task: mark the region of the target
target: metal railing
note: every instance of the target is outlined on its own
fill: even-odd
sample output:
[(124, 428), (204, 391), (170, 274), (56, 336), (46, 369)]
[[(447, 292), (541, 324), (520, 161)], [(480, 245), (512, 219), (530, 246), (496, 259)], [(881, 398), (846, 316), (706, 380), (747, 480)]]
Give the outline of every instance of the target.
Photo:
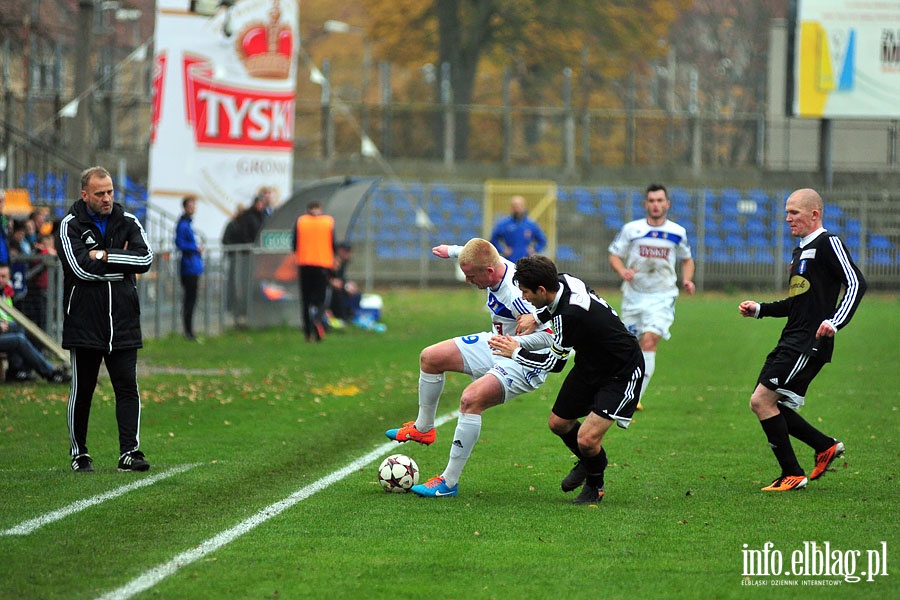
[[(697, 266), (695, 281), (700, 290), (756, 289), (769, 291), (776, 296), (784, 291), (790, 251), (797, 241), (787, 236), (782, 209), (787, 190), (730, 190), (670, 189), (672, 219), (686, 227)], [(440, 185), (440, 202), (433, 201), (437, 185), (405, 184), (405, 204), (375, 206), (378, 193), (373, 194), (349, 236), (355, 250), (347, 275), (361, 284), (364, 291), (397, 284), (422, 287), (460, 284), (454, 262), (433, 259), (429, 249), (438, 243), (463, 243), (473, 236), (488, 236), (480, 217), (448, 221), (437, 217), (438, 209), (450, 215), (465, 212), (455, 204), (470, 205), (482, 192), (481, 186)], [(214, 336), (231, 327), (297, 327), (300, 322), (299, 292), (290, 255), (247, 245), (204, 248), (205, 273), (201, 278), (193, 327), (199, 336)], [(545, 252), (555, 257), (560, 270), (575, 274), (600, 290), (618, 287), (620, 283), (608, 265), (607, 247), (623, 222), (643, 215), (641, 188), (563, 188), (557, 201), (557, 245)], [(900, 193), (880, 190), (835, 192), (828, 195), (824, 221), (827, 228), (840, 234), (873, 289), (896, 290), (900, 287)], [(154, 266), (138, 279), (144, 338), (157, 338), (182, 333), (181, 317), (182, 293), (178, 269), (179, 256), (172, 243), (172, 219), (155, 222)], [(46, 332), (59, 341), (62, 330), (62, 276), (57, 257), (44, 257), (50, 274), (47, 295)], [(433, 229), (417, 228), (414, 219), (415, 202), (433, 217)], [(19, 265), (39, 259), (14, 256), (14, 270)], [(397, 182), (379, 185), (379, 193), (396, 189)], [(388, 214), (399, 229), (388, 229), (384, 221)]]

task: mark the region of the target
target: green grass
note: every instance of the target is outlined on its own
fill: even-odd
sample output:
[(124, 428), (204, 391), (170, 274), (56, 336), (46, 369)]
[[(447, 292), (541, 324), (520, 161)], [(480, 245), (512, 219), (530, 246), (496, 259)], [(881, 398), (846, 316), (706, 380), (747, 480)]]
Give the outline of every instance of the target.
[[(138, 596), (148, 598), (384, 598), (402, 597), (469, 598), (725, 598), (792, 593), (780, 589), (742, 587), (742, 546), (760, 550), (770, 540), (786, 561), (807, 541), (830, 542), (832, 549), (863, 551), (857, 571), (865, 570), (865, 552), (888, 542), (888, 577), (810, 590), (833, 597), (898, 597), (897, 460), (898, 456), (897, 297), (867, 296), (853, 323), (838, 335), (835, 359), (812, 384), (804, 414), (825, 431), (842, 438), (848, 449), (833, 471), (801, 493), (764, 494), (760, 491), (779, 471), (762, 432), (747, 405), (762, 359), (775, 343), (783, 321), (740, 319), (736, 306), (743, 296), (704, 295), (680, 299), (672, 340), (662, 343), (644, 411), (628, 431), (613, 428), (606, 441), (610, 459), (605, 500), (597, 507), (575, 507), (558, 485), (572, 458), (545, 423), (562, 376), (555, 374), (541, 390), (486, 413), (481, 439), (465, 471), (457, 498), (438, 500), (383, 494), (375, 480), (375, 462), (300, 502), (219, 549), (183, 567)], [(91, 598), (115, 590), (382, 445), (385, 430), (415, 416), (419, 350), (430, 342), (484, 328), (483, 296), (472, 289), (384, 291), (386, 334), (352, 331), (332, 335), (321, 345), (305, 344), (299, 331), (236, 332), (193, 346), (177, 338), (149, 341), (140, 356), (143, 409), (142, 446), (154, 467), (149, 474), (118, 474), (114, 402), (108, 381), (97, 388), (88, 441), (98, 473), (86, 477), (69, 472), (65, 420), (67, 389), (45, 383), (0, 388), (0, 530), (185, 463), (201, 465), (84, 510), (23, 536), (0, 536), (0, 598)], [(455, 422), (442, 426), (434, 446), (394, 446), (416, 459), (425, 478), (443, 470)], [(454, 409), (468, 378), (450, 374), (439, 413)], [(812, 451), (796, 443), (802, 465), (811, 469)]]

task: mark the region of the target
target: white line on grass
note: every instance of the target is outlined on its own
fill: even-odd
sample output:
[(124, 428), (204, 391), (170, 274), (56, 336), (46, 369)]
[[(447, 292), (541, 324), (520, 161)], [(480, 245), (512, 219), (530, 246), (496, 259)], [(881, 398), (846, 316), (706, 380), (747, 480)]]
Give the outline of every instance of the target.
[[(125, 600), (152, 587), (175, 572), (217, 550), (303, 500), (339, 481), (393, 449), (397, 449), (396, 442), (392, 441), (380, 446), (336, 471), (298, 490), (286, 498), (264, 508), (249, 518), (209, 539), (197, 546), (176, 556), (166, 563), (156, 566), (125, 585), (102, 596), (97, 600)], [(434, 427), (438, 427), (458, 415), (455, 411), (437, 418)]]
[[(27, 535), (45, 525), (59, 520), (85, 509), (122, 495), (132, 490), (151, 485), (161, 480), (186, 471), (199, 465), (202, 463), (192, 463), (179, 466), (114, 489), (99, 495), (90, 498), (79, 500), (67, 506), (21, 523), (9, 529), (0, 531), (1, 536)], [(86, 477), (83, 474), (75, 477)]]

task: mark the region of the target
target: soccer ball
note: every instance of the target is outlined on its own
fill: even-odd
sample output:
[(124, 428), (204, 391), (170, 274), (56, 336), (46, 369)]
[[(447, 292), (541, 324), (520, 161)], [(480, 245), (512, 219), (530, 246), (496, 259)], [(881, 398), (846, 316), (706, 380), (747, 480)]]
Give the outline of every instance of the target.
[(419, 470), (415, 461), (411, 458), (402, 454), (396, 454), (386, 457), (378, 468), (378, 480), (384, 491), (395, 493), (404, 493), (408, 492), (410, 488), (418, 483), (419, 475)]

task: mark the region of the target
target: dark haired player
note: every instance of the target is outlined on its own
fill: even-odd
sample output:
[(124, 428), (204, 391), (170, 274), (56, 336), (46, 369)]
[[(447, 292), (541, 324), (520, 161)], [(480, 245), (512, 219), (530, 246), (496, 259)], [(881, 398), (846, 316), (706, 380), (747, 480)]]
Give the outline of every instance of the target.
[(602, 500), (604, 493), (604, 474), (608, 461), (601, 441), (612, 423), (627, 429), (638, 403), (643, 375), (644, 361), (637, 339), (624, 326), (615, 311), (580, 280), (567, 274), (558, 274), (555, 264), (544, 255), (521, 258), (516, 264), (516, 281), (524, 299), (540, 309), (536, 315), (540, 323), (552, 322), (553, 342), (549, 349), (530, 351), (525, 349), (511, 336), (493, 336), (489, 343), (496, 352), (528, 367), (556, 372), (562, 371), (569, 354), (575, 350), (574, 365), (562, 385), (548, 420), (549, 427), (580, 460), (562, 482), (563, 491), (570, 491), (585, 482), (574, 504), (595, 504)]
[[(682, 287), (689, 296), (696, 290), (692, 279), (695, 268), (685, 228), (667, 218), (671, 207), (666, 188), (660, 184), (651, 184), (646, 188), (644, 204), (647, 216), (625, 224), (609, 246), (609, 264), (622, 280), (621, 318), (627, 329), (638, 338), (645, 361), (645, 370), (641, 396), (644, 396), (655, 369), (655, 357), (660, 340), (671, 338), (669, 330), (675, 318), (675, 302), (679, 294), (676, 264), (680, 260)], [(639, 402), (638, 411), (643, 408)]]

